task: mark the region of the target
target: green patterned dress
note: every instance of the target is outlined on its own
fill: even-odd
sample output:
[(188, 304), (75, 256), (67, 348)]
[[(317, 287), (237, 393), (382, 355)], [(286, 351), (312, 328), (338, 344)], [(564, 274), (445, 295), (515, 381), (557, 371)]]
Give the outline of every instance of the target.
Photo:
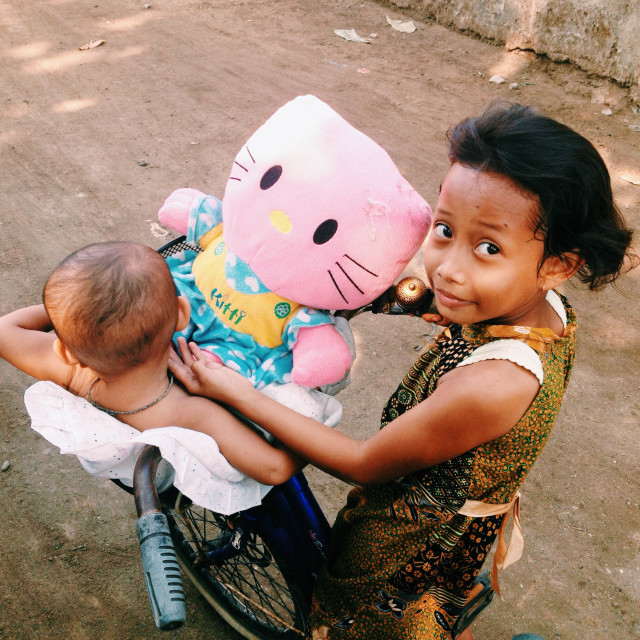
[(320, 577), (312, 606), (310, 625), (313, 640), (329, 639), (390, 640), (446, 640), (492, 545), (505, 515), (472, 518), (457, 513), (468, 499), (497, 505), (511, 502), (549, 436), (567, 385), (574, 358), (576, 318), (566, 299), (561, 298), (567, 317), (567, 327), (561, 339), (550, 330), (482, 324), (469, 326), (451, 325), (415, 363), (383, 411), (382, 427), (432, 394), (439, 378), (466, 358), (474, 349), (489, 342), (505, 338), (523, 341), (539, 354), (544, 376), (540, 391), (522, 419), (505, 435), (448, 461), (385, 484), (352, 490), (332, 529), (332, 554)]

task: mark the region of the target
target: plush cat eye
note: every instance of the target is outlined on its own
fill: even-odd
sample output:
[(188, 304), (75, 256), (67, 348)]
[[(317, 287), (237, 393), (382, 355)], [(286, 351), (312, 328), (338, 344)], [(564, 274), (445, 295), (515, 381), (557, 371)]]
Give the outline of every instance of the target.
[(318, 226), (315, 231), (313, 237), (313, 242), (318, 245), (328, 242), (336, 233), (338, 226), (338, 222), (333, 219), (327, 219)]
[(260, 187), (262, 190), (266, 190), (273, 186), (277, 182), (281, 176), (283, 171), (282, 166), (278, 165), (274, 165), (265, 172), (262, 177), (260, 183)]

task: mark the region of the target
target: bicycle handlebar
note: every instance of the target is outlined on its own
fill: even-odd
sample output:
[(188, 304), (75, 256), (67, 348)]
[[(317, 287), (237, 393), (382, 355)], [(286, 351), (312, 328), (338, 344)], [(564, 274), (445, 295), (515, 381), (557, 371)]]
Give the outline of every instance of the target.
[(161, 455), (158, 448), (148, 444), (138, 458), (134, 472), (134, 490), (136, 509), (138, 514), (137, 531), (141, 549), (143, 570), (148, 594), (156, 626), (161, 630), (173, 630), (182, 626), (186, 619), (186, 607), (178, 561), (171, 537), (167, 518), (162, 512), (155, 485), (155, 474)]
[[(338, 310), (335, 314), (348, 320), (365, 311), (369, 311), (375, 314), (381, 313), (390, 315), (411, 314), (418, 316), (429, 313), (437, 314), (438, 312), (433, 303), (433, 293), (420, 278), (413, 276), (402, 278), (397, 284), (391, 286), (375, 300), (369, 304), (357, 309)], [(168, 257), (186, 249), (199, 253), (204, 249), (187, 241), (186, 236), (180, 236), (166, 243), (157, 250), (164, 258)]]
[(361, 308), (350, 310), (337, 310), (335, 315), (343, 317), (349, 320), (364, 312), (370, 312), (374, 314), (401, 315), (409, 314), (419, 316), (430, 313), (437, 314), (437, 309), (434, 304), (434, 297), (433, 293), (420, 278), (413, 276), (402, 278), (397, 284), (390, 287), (371, 303)]

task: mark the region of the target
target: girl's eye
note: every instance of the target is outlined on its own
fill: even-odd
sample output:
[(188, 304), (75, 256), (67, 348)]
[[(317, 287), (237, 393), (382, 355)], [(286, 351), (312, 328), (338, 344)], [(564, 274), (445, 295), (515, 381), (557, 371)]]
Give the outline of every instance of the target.
[(499, 247), (492, 243), (488, 242), (482, 242), (478, 247), (478, 252), (487, 255), (494, 255), (500, 253)]
[(434, 233), (437, 237), (446, 238), (452, 238), (453, 234), (449, 226), (443, 223), (436, 223), (434, 226)]

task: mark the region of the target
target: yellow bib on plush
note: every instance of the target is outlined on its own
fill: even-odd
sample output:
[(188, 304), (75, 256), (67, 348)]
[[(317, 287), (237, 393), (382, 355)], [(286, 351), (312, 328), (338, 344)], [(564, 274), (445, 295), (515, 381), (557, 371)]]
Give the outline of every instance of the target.
[(283, 344), (282, 337), (286, 324), (302, 305), (294, 303), (272, 292), (252, 294), (246, 294), (235, 290), (226, 282), (225, 271), (225, 263), (227, 248), (222, 235), (224, 225), (220, 224), (203, 236), (200, 241), (203, 251), (194, 259), (193, 270), (196, 284), (219, 321), (236, 331), (252, 336), (257, 343), (268, 348), (275, 348)]

